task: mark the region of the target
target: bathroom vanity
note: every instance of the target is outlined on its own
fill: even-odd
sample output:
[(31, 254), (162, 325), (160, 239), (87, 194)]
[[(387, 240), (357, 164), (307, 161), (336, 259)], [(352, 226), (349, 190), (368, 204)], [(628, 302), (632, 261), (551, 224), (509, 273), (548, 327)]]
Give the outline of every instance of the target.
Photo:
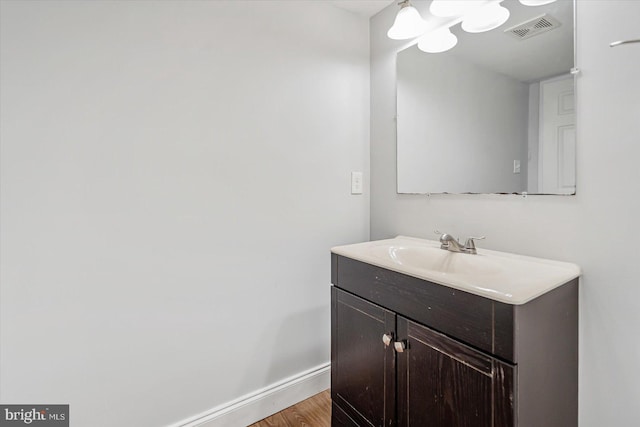
[(440, 242), (398, 236), (391, 239), (332, 248), (332, 341), (331, 360), (332, 426), (357, 426), (578, 427), (578, 279), (581, 269), (571, 264), (478, 249), (478, 255), (455, 253), (440, 249)]

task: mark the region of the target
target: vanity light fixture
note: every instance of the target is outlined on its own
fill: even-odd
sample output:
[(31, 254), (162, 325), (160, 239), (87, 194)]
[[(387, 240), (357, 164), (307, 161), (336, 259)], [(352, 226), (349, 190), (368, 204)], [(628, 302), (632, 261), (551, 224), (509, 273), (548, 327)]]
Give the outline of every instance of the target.
[(427, 33), (421, 37), (418, 41), (417, 47), (422, 51), (429, 53), (438, 53), (446, 51), (454, 47), (457, 43), (457, 37), (452, 33), (448, 27), (443, 27), (431, 32)]
[(539, 6), (555, 2), (557, 0), (519, 0), (521, 4), (525, 5), (526, 6)]
[(487, 4), (475, 10), (464, 18), (461, 25), (462, 29), (467, 32), (474, 33), (489, 31), (498, 27), (507, 21), (510, 15), (510, 11), (496, 2)]
[[(496, 28), (506, 22), (510, 14), (509, 10), (499, 4), (504, 0), (432, 0), (429, 9), (431, 15), (442, 18), (446, 18), (447, 23), (425, 34), (429, 24), (421, 17), (419, 12), (411, 5), (410, 0), (404, 0), (397, 3), (401, 8), (396, 17), (393, 25), (387, 32), (388, 37), (395, 40), (404, 40), (422, 36), (418, 41), (418, 48), (424, 52), (437, 53), (446, 51), (454, 47), (457, 43), (457, 38), (449, 28), (461, 22), (462, 29), (471, 33), (485, 32)], [(547, 2), (556, 0), (519, 0), (523, 2)]]
[(404, 0), (397, 4), (400, 4), (401, 8), (396, 17), (393, 26), (389, 29), (387, 34), (389, 38), (396, 40), (402, 40), (414, 38), (419, 36), (425, 32), (427, 24), (422, 18), (417, 10), (411, 5), (410, 0)]

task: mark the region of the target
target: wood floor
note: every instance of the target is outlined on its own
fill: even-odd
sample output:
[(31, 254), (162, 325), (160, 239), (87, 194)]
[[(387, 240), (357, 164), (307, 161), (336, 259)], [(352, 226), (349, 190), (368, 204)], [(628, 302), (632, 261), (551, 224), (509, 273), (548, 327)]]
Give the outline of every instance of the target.
[(282, 426), (291, 427), (331, 427), (331, 403), (330, 390), (326, 390), (314, 396), (258, 422), (248, 427), (278, 427)]

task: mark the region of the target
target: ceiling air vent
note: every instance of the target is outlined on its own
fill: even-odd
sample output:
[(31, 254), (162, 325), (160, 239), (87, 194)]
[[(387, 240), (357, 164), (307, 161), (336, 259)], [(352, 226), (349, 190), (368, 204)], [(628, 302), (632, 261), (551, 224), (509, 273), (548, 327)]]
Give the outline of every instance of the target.
[(561, 25), (560, 22), (549, 14), (544, 14), (537, 17), (512, 27), (505, 30), (503, 32), (509, 34), (518, 39), (524, 40), (551, 30), (557, 28)]

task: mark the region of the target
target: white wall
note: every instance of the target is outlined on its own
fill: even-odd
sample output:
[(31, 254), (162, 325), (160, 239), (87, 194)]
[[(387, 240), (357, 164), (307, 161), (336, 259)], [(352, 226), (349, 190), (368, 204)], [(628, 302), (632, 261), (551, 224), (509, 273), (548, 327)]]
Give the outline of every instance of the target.
[(395, 194), (395, 55), (403, 46), (386, 38), (385, 34), (398, 8), (392, 5), (371, 20), (371, 238), (376, 239), (402, 234), (433, 238), (432, 230), (437, 229), (459, 236), (487, 235), (482, 247), (575, 262), (582, 266), (580, 321), (580, 427), (627, 426), (640, 424), (640, 374), (636, 366), (640, 358), (640, 341), (636, 338), (640, 324), (640, 287), (638, 283), (640, 272), (636, 242), (640, 240), (638, 185), (640, 178), (636, 161), (640, 154), (640, 89), (637, 79), (640, 66), (640, 45), (631, 45), (609, 48), (610, 41), (638, 38), (637, 18), (640, 14), (640, 1), (578, 1), (577, 27), (578, 31), (577, 56), (581, 74), (577, 80), (578, 161), (577, 196), (520, 196), (436, 195), (430, 197)]
[[(527, 191), (527, 140), (529, 91), (527, 84), (474, 63), (451, 52), (439, 54), (426, 54), (414, 46), (402, 51), (397, 60), (397, 90), (398, 94), (397, 111), (398, 164), (403, 165), (398, 170), (398, 191), (404, 193), (490, 193)], [(521, 160), (521, 174), (513, 174), (513, 160)]]
[(329, 316), (330, 246), (369, 238), (369, 196), (350, 196), (350, 171), (359, 170), (368, 175), (369, 105), (368, 20), (321, 2), (257, 1), (1, 1), (1, 295), (0, 400), (4, 403), (70, 403), (72, 426), (162, 426), (179, 421), (300, 372), (329, 361)]

